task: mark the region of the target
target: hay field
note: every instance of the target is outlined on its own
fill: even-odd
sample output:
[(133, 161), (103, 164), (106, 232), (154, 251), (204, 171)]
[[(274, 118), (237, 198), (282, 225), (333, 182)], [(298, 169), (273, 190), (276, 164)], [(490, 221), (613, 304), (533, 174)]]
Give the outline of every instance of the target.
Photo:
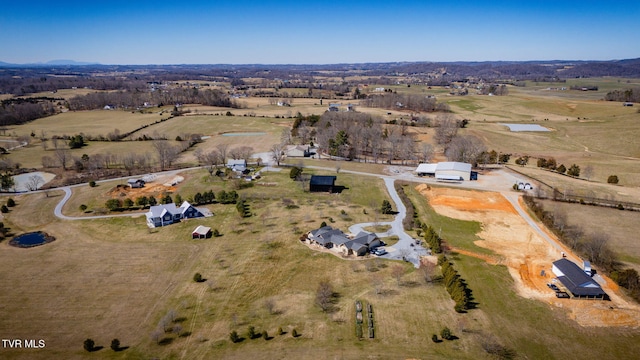
[(154, 123), (156, 121), (168, 118), (170, 114), (167, 112), (160, 116), (159, 112), (151, 113), (145, 113), (115, 110), (94, 110), (90, 111), (70, 111), (32, 121), (23, 125), (12, 126), (6, 131), (9, 133), (14, 133), (18, 136), (25, 135), (29, 135), (33, 130), (38, 138), (43, 130), (46, 134), (47, 139), (53, 136), (74, 135), (82, 133), (94, 136), (102, 135), (105, 136), (116, 129), (123, 133), (133, 130), (143, 125)]

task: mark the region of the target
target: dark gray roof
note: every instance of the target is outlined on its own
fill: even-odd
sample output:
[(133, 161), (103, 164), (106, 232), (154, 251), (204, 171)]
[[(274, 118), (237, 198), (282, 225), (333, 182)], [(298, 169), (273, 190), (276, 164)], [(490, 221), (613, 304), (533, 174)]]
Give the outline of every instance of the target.
[(361, 244), (369, 245), (378, 238), (375, 234), (362, 231), (355, 236), (353, 240)]
[(565, 276), (558, 276), (558, 280), (575, 296), (584, 296), (602, 297), (607, 296), (598, 283), (589, 276), (576, 264), (568, 260), (563, 258), (552, 263)]
[(329, 185), (333, 186), (337, 178), (336, 176), (330, 176), (312, 175), (310, 181), (310, 185), (322, 185), (329, 186)]

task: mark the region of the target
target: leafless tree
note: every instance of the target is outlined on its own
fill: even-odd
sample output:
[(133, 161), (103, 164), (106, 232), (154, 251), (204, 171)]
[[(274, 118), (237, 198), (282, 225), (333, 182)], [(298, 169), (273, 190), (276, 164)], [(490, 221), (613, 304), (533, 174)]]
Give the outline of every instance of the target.
[(405, 268), (401, 265), (394, 265), (391, 272), (392, 276), (396, 279), (398, 287), (399, 286), (401, 285), (401, 279), (403, 275), (404, 277), (405, 272)]
[(333, 301), (334, 294), (333, 293), (333, 288), (331, 284), (330, 284), (328, 280), (322, 280), (319, 284), (318, 288), (316, 292), (316, 304), (321, 308), (323, 312), (327, 312), (331, 309)]
[(71, 156), (68, 150), (64, 149), (61, 149), (57, 148), (55, 152), (55, 155), (57, 159), (59, 164), (63, 169), (63, 170), (67, 170), (67, 166), (70, 160), (71, 160)]
[(288, 145), (292, 143), (291, 132), (288, 127), (284, 129), (282, 129), (281, 134), (281, 143), (284, 145)]
[(476, 165), (478, 157), (484, 152), (486, 152), (486, 147), (478, 137), (471, 135), (467, 135), (465, 136), (455, 136), (449, 143), (445, 152), (446, 157), (450, 161), (455, 161), (469, 163)]
[(376, 295), (378, 295), (382, 293), (384, 282), (381, 276), (380, 276), (376, 274), (371, 276), (371, 281), (375, 291)]
[(224, 164), (225, 164), (227, 160), (229, 148), (229, 144), (228, 144), (222, 143), (224, 144), (218, 144), (216, 147), (220, 155), (220, 159), (223, 165)]
[(428, 143), (422, 143), (420, 147), (420, 161), (424, 162), (425, 163), (429, 163), (433, 158), (434, 154), (434, 150), (432, 145)]
[(179, 153), (176, 147), (171, 145), (168, 141), (164, 140), (153, 140), (153, 146), (158, 156), (158, 160), (161, 170), (165, 170), (169, 166), (177, 159)]
[(26, 187), (29, 191), (33, 191), (37, 190), (40, 186), (44, 184), (44, 179), (39, 175), (33, 175), (28, 178), (28, 179), (25, 185)]
[(593, 175), (594, 171), (593, 166), (589, 165), (586, 165), (582, 171), (583, 176), (588, 180), (590, 180)]
[(275, 161), (277, 166), (279, 166), (284, 157), (283, 145), (281, 144), (273, 144), (270, 151), (271, 155), (273, 161)]
[(264, 304), (265, 308), (268, 312), (271, 315), (276, 314), (275, 303), (275, 301), (271, 298), (269, 298), (265, 300)]
[(433, 281), (433, 277), (435, 273), (436, 268), (436, 264), (430, 261), (423, 261), (421, 264), (420, 269), (423, 278), (426, 284), (431, 284)]
[(565, 239), (567, 240), (567, 244), (573, 249), (577, 249), (581, 241), (584, 236), (584, 232), (581, 227), (575, 226), (573, 226), (565, 229)]
[(155, 329), (150, 335), (151, 339), (157, 343), (155, 344), (159, 344), (160, 339), (162, 335), (162, 331), (159, 330), (159, 329)]
[(437, 127), (435, 133), (435, 139), (438, 144), (446, 146), (457, 134), (458, 129), (458, 125), (457, 123), (450, 114), (440, 114), (436, 118)]

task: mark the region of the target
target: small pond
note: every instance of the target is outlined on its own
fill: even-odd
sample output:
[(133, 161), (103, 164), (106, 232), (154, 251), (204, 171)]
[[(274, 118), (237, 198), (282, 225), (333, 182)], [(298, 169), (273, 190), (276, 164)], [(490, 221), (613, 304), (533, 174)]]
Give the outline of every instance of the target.
[(547, 132), (551, 130), (540, 125), (534, 124), (509, 124), (503, 123), (499, 125), (504, 125), (508, 127), (509, 127), (510, 131), (515, 132), (527, 131), (536, 132)]
[(236, 132), (234, 133), (223, 133), (222, 136), (257, 136), (266, 135), (266, 133), (264, 132)]
[(45, 244), (54, 241), (55, 237), (49, 235), (41, 231), (36, 232), (32, 232), (19, 235), (13, 238), (9, 243), (12, 246), (24, 248), (28, 248), (37, 246)]

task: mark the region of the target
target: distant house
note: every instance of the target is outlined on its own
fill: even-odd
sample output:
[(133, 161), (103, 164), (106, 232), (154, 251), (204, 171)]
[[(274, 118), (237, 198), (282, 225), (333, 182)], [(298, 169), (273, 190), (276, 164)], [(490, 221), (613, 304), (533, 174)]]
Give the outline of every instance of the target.
[(309, 157), (310, 155), (309, 146), (307, 145), (296, 145), (294, 146), (289, 146), (285, 152), (286, 156), (289, 157)]
[(310, 192), (333, 192), (335, 184), (337, 177), (335, 176), (330, 176), (312, 175), (310, 181)]
[(243, 159), (229, 159), (226, 165), (227, 169), (228, 168), (235, 171), (243, 172), (246, 170), (247, 164), (245, 160)]
[(335, 103), (331, 103), (328, 108), (328, 111), (333, 112), (338, 112), (340, 104)]
[(212, 232), (210, 227), (207, 227), (200, 225), (192, 232), (192, 239), (203, 239), (209, 238), (212, 236)]
[(204, 214), (199, 210), (186, 201), (178, 208), (174, 203), (151, 206), (149, 210), (145, 215), (147, 219), (147, 225), (151, 228), (165, 226), (184, 219), (204, 217)]
[(141, 179), (129, 179), (127, 182), (128, 185), (132, 188), (141, 188), (145, 186), (145, 181)]
[(599, 299), (604, 300), (609, 298), (596, 281), (588, 275), (576, 264), (565, 258), (553, 262), (552, 272), (557, 276), (558, 281), (572, 294), (573, 298), (584, 299)]
[(631, 102), (625, 102), (624, 101), (623, 106), (628, 107), (626, 106), (631, 107), (633, 106), (633, 103)]

